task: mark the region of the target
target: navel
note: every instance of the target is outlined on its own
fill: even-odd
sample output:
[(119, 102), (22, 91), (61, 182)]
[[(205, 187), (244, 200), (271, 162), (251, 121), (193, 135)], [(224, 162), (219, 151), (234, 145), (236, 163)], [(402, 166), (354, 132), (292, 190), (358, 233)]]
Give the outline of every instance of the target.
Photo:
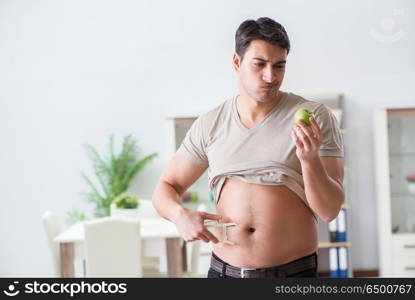
[(251, 227), (247, 230), (251, 233), (254, 233), (256, 229), (252, 227)]

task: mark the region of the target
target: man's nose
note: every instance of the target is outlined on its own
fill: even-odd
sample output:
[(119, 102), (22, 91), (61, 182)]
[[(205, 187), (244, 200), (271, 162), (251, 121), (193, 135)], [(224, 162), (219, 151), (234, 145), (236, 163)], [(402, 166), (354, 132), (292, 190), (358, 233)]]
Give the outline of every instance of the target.
[(272, 67), (267, 67), (263, 69), (263, 73), (262, 78), (265, 82), (270, 83), (271, 83), (275, 80), (275, 76), (276, 77)]

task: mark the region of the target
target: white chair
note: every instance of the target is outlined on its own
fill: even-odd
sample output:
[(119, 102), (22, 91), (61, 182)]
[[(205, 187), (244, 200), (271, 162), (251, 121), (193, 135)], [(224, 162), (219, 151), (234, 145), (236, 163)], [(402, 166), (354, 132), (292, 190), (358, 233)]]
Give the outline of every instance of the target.
[(54, 239), (61, 231), (58, 219), (56, 215), (50, 211), (46, 211), (42, 216), (42, 220), (47, 239), (52, 259), (54, 274), (55, 277), (60, 277), (60, 257), (58, 244), (54, 243)]
[[(188, 272), (185, 272), (184, 277), (200, 277), (200, 274), (201, 275), (199, 270), (201, 253), (201, 249), (203, 241), (197, 240), (189, 243), (189, 247), (186, 248), (190, 250), (190, 255), (188, 255), (188, 263), (189, 261), (188, 266), (190, 266)], [(207, 208), (206, 204), (200, 203), (197, 208), (197, 211), (201, 211), (206, 212)]]
[[(160, 276), (160, 274), (167, 271), (166, 246), (165, 239), (152, 239), (150, 240), (145, 240), (142, 245), (143, 255), (143, 265), (144, 275), (148, 275), (151, 277)], [(153, 218), (161, 218), (160, 216), (154, 207), (151, 200), (145, 200), (141, 199), (138, 211), (138, 219)]]
[(140, 225), (139, 220), (131, 220), (123, 218), (107, 217), (102, 218), (90, 221), (84, 223), (85, 229), (86, 277), (142, 277), (141, 248)]
[[(165, 250), (166, 248), (165, 241), (161, 239), (153, 239), (149, 240), (142, 240), (142, 257), (143, 255), (142, 263), (143, 271), (145, 276), (155, 277), (160, 276), (162, 272), (167, 272), (167, 262)], [(114, 204), (111, 204), (111, 216), (142, 220), (148, 218), (160, 218), (160, 216), (154, 207), (151, 200), (139, 199), (139, 207), (131, 213), (120, 212), (120, 210), (115, 209)]]
[[(145, 265), (145, 274), (153, 275), (152, 277), (157, 277), (166, 273), (167, 271), (167, 257), (165, 240), (153, 239), (146, 242), (143, 249), (143, 268)], [(202, 241), (198, 240), (193, 242), (186, 243), (187, 251), (187, 256), (186, 258), (188, 267), (188, 271), (183, 273), (183, 277), (200, 277), (199, 267), (200, 263), (201, 250), (203, 248), (211, 246), (209, 245), (202, 245)], [(160, 217), (150, 201), (144, 201), (141, 201), (139, 209), (143, 208), (140, 217)], [(155, 258), (159, 258), (159, 266), (157, 271), (152, 270), (151, 259)], [(207, 205), (202, 203), (197, 206), (197, 211), (207, 211)], [(210, 259), (210, 251), (208, 254)]]

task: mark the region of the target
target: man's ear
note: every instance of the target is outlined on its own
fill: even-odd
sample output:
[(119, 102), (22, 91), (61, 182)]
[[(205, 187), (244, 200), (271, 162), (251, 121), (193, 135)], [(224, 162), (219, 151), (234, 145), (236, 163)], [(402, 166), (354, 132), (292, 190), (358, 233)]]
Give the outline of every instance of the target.
[(240, 68), (241, 60), (240, 55), (235, 52), (233, 56), (233, 66), (235, 71), (238, 72)]

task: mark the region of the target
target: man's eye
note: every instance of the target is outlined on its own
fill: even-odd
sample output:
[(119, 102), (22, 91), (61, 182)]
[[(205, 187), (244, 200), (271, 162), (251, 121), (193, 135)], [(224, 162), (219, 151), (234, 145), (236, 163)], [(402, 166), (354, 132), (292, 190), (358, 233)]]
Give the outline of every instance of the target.
[(264, 65), (261, 63), (254, 63), (255, 66), (261, 67)]
[(278, 69), (282, 69), (286, 66), (282, 65), (281, 65), (274, 66)]

